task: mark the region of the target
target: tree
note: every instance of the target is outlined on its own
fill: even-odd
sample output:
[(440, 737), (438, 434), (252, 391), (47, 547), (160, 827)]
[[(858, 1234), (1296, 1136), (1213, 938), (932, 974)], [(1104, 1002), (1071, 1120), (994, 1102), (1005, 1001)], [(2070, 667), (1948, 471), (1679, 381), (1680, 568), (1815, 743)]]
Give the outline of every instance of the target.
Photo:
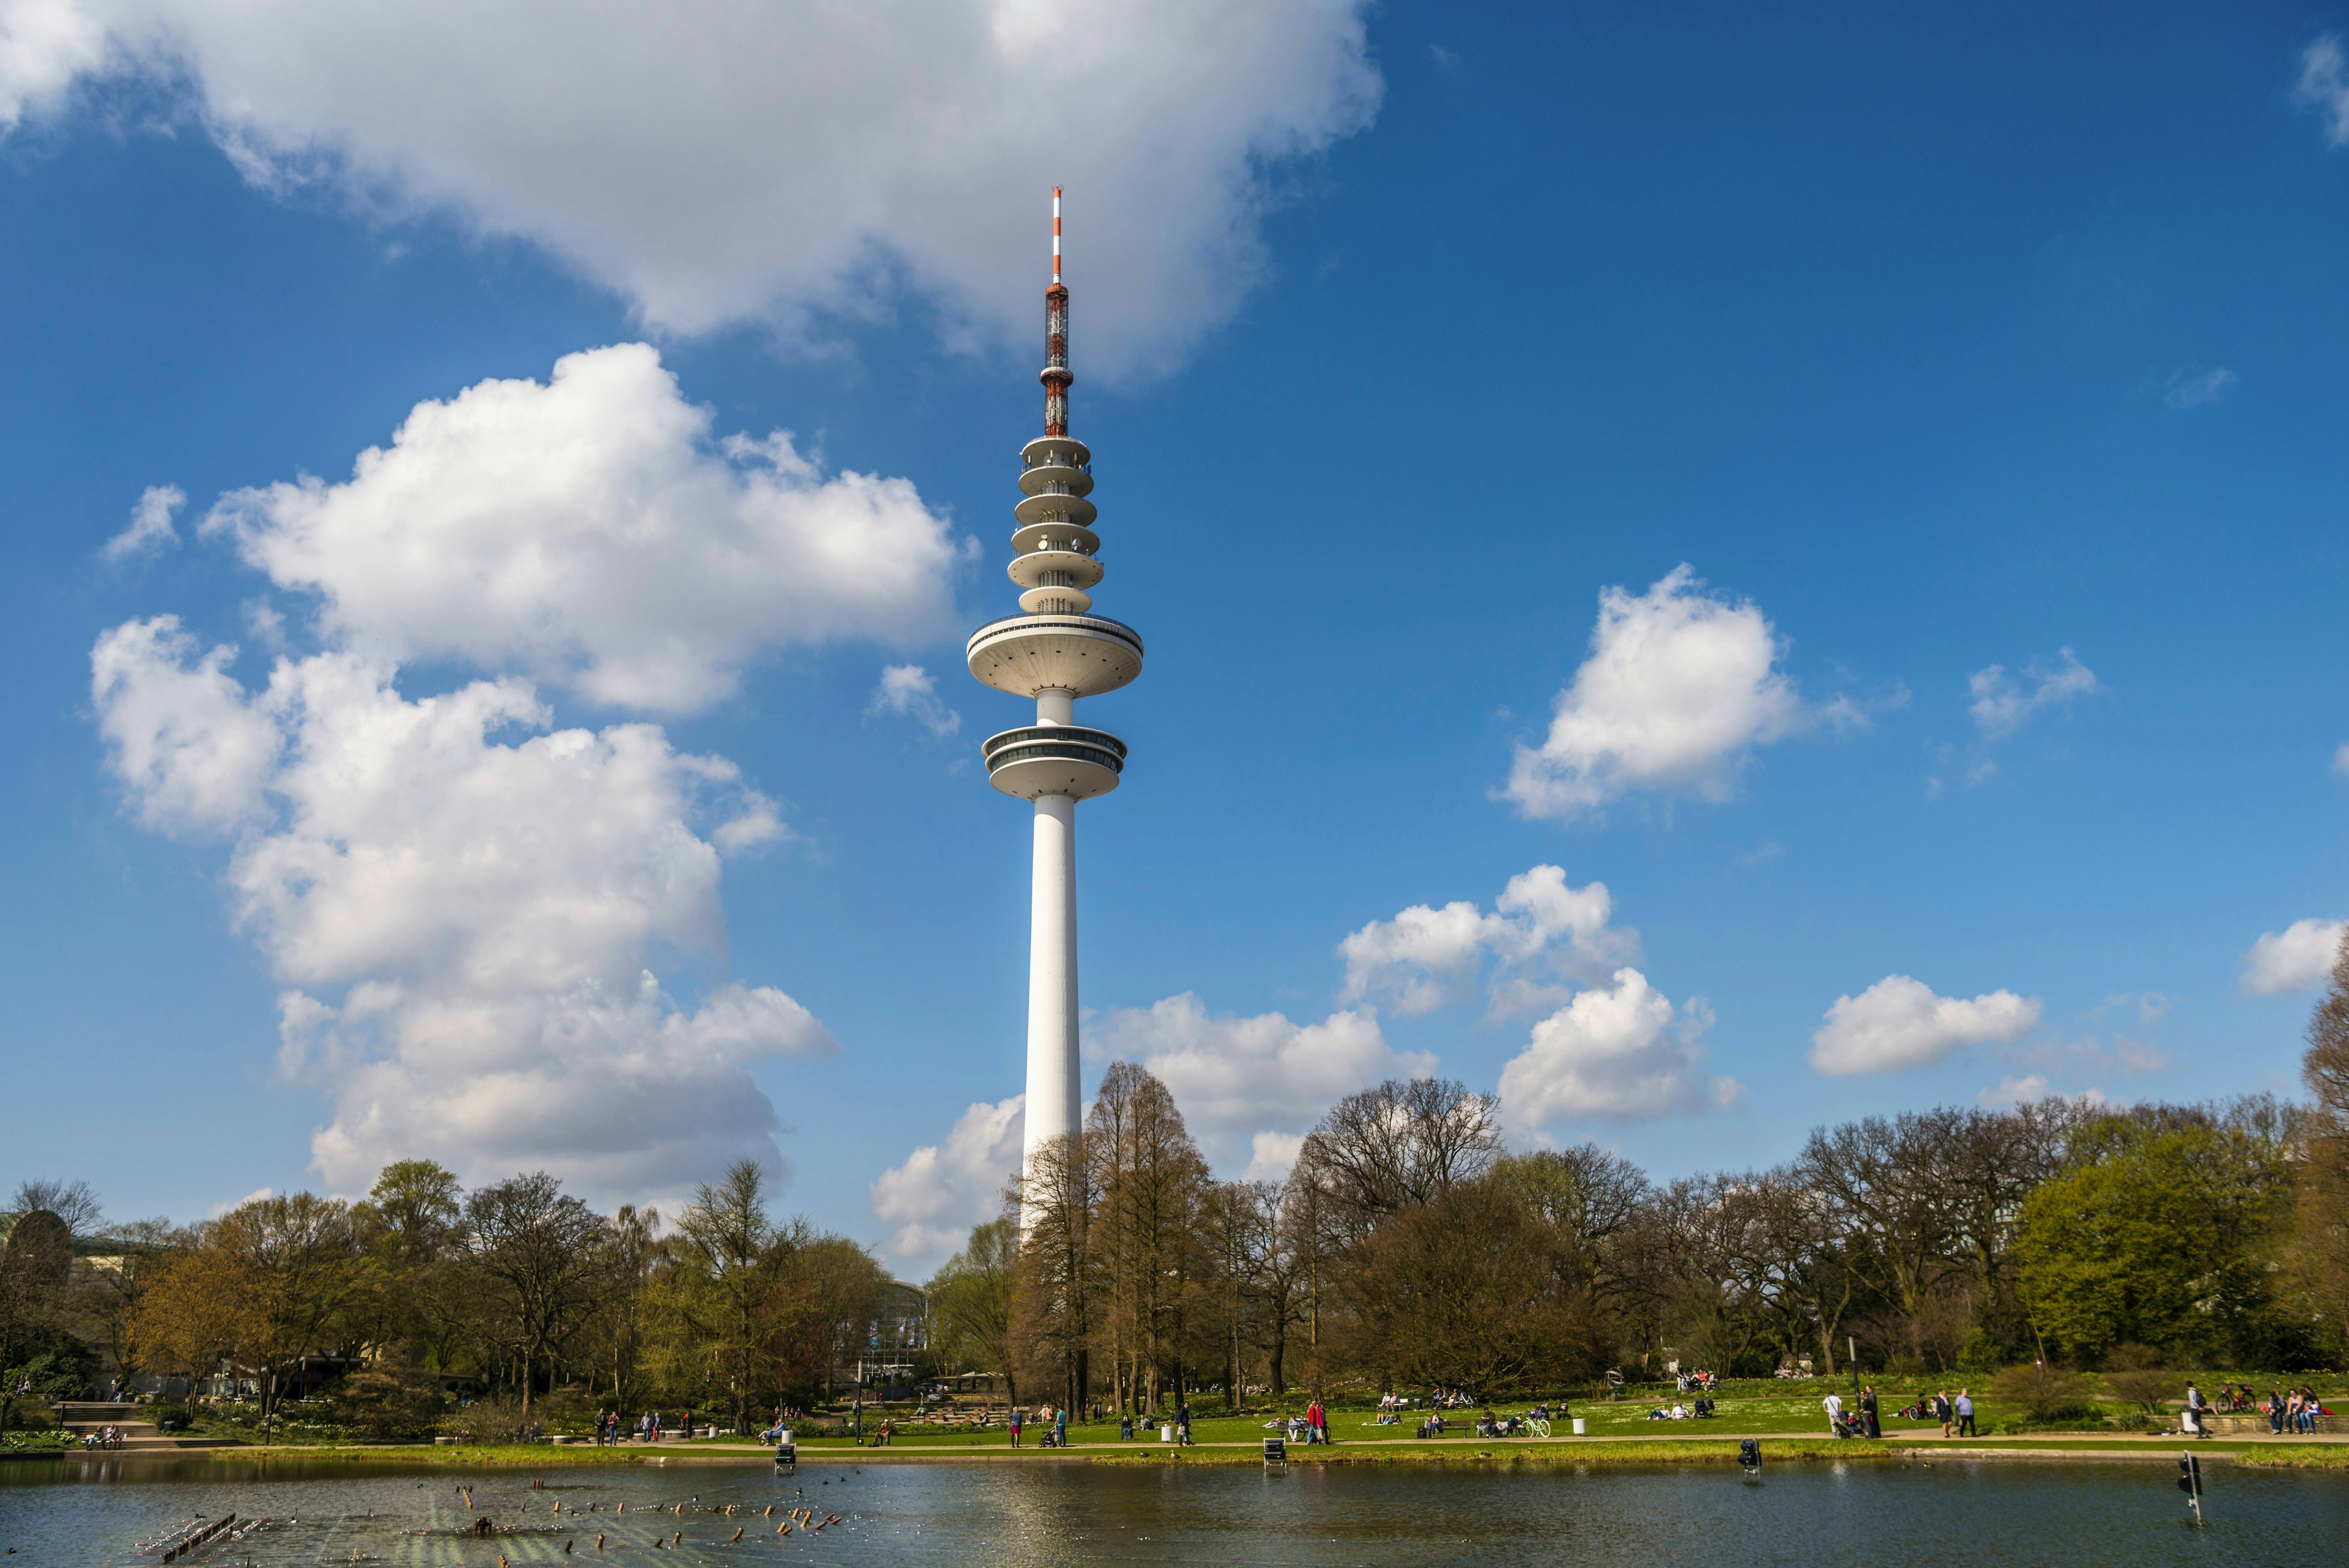
[(341, 1201), (304, 1192), (250, 1199), (205, 1227), (201, 1246), (173, 1267), (150, 1293), (160, 1293), (155, 1323), (159, 1345), (168, 1344), (192, 1366), (209, 1365), (212, 1347), (246, 1364), (259, 1376), (265, 1432), (272, 1428), (282, 1383), (305, 1359), (329, 1347), (342, 1329), (359, 1284), (356, 1234), (349, 1207)]
[(1384, 1384), (1467, 1388), (1486, 1397), (1590, 1374), (1599, 1363), (1596, 1323), (1568, 1242), (1556, 1229), (1534, 1214), (1503, 1181), (1484, 1179), (1454, 1183), (1423, 1202), (1390, 1215), (1361, 1244), (1351, 1276), (1359, 1310), (1355, 1356)]
[(1217, 1182), (1206, 1187), (1199, 1210), (1201, 1237), (1208, 1266), (1203, 1287), (1210, 1298), (1206, 1315), (1215, 1324), (1226, 1408), (1239, 1409), (1250, 1351), (1257, 1340), (1260, 1321), (1258, 1311), (1273, 1243), (1278, 1191), (1268, 1183)]
[(103, 1206), (87, 1181), (33, 1179), (21, 1182), (10, 1204), (11, 1211), (21, 1214), (43, 1211), (58, 1220), (74, 1239), (85, 1238), (97, 1234), (103, 1223)]
[(538, 1370), (551, 1367), (554, 1355), (590, 1319), (610, 1281), (600, 1252), (608, 1234), (604, 1221), (577, 1199), (563, 1193), (555, 1178), (542, 1170), (475, 1190), (464, 1207), (464, 1236), (471, 1268), (486, 1285), (492, 1321), (519, 1363), (522, 1407), (532, 1408)]
[(1493, 1167), (1495, 1177), (1506, 1184), (1531, 1210), (1553, 1226), (1576, 1254), (1578, 1266), (1601, 1303), (1616, 1304), (1629, 1290), (1618, 1242), (1640, 1217), (1653, 1189), (1644, 1173), (1622, 1157), (1586, 1143), (1565, 1149), (1501, 1157)]
[[(5, 1429), (21, 1385), (35, 1381), (36, 1366), (52, 1376), (64, 1366), (78, 1366), (84, 1358), (66, 1325), (67, 1295), (72, 1270), (72, 1231), (65, 1220), (47, 1209), (31, 1208), (16, 1215), (0, 1245), (0, 1429)], [(18, 1202), (25, 1202), (29, 1193), (20, 1190)]]
[(1476, 1179), (1489, 1168), (1500, 1148), (1495, 1100), (1471, 1093), (1454, 1080), (1433, 1079), (1392, 1080), (1347, 1096), (1330, 1111), (1311, 1133), (1300, 1156), (1359, 1234), (1385, 1216), (1428, 1202), (1453, 1185)]
[(1059, 1397), (1066, 1408), (1081, 1407), (1089, 1381), (1088, 1352), (1092, 1336), (1097, 1267), (1091, 1247), (1095, 1189), (1080, 1134), (1067, 1134), (1036, 1146), (1030, 1154), (1020, 1188), (1020, 1222), (1025, 1231), (1014, 1275), (1013, 1337), (1024, 1361), (1059, 1386)]
[(768, 1218), (764, 1198), (765, 1174), (754, 1158), (736, 1160), (717, 1187), (703, 1183), (679, 1218), (679, 1236), (698, 1266), (697, 1301), (706, 1345), (722, 1370), (725, 1392), (738, 1432), (751, 1430), (747, 1417), (754, 1400), (772, 1390), (783, 1340), (806, 1309), (806, 1302), (784, 1287), (789, 1240)]
[(584, 1334), (599, 1371), (609, 1375), (613, 1403), (624, 1408), (632, 1403), (651, 1328), (651, 1281), (664, 1250), (657, 1237), (660, 1220), (657, 1210), (622, 1205), (610, 1220), (608, 1237), (601, 1251), (608, 1280), (600, 1306)]
[(353, 1207), (353, 1218), (363, 1258), (359, 1311), (366, 1320), (366, 1339), (385, 1350), (405, 1347), (407, 1359), (445, 1367), (464, 1328), (465, 1292), (458, 1271), (462, 1255), (462, 1191), (455, 1175), (434, 1161), (417, 1159), (392, 1162), (382, 1168), (367, 1199)]
[(2349, 938), (2345, 938), (2331, 975), (2327, 992), (2314, 1010), (2308, 1027), (2302, 1077), (2315, 1102), (2302, 1122), (2300, 1140), (2304, 1150), (2289, 1246), (2292, 1278), (2299, 1282), (2311, 1314), (2324, 1324), (2335, 1355), (2349, 1351)]
[(2116, 1344), (2152, 1345), (2177, 1358), (2220, 1355), (2253, 1366), (2276, 1349), (2265, 1250), (2284, 1219), (2291, 1189), (2280, 1150), (2244, 1131), (2195, 1120), (2115, 1117), (2084, 1130), (2092, 1155), (2078, 1168), (2039, 1186), (2023, 1204), (2016, 1246), (2025, 1304), (2050, 1350), (2093, 1363)]
[(1005, 1376), (1008, 1400), (1017, 1403), (1010, 1343), (1014, 1272), (1019, 1245), (1019, 1220), (1008, 1216), (975, 1226), (964, 1248), (941, 1267), (928, 1285), (934, 1353), (949, 1376), (959, 1370), (986, 1372)]
[(1083, 1146), (1096, 1198), (1088, 1247), (1107, 1282), (1101, 1329), (1110, 1348), (1112, 1385), (1118, 1406), (1146, 1415), (1158, 1410), (1161, 1388), (1172, 1381), (1179, 1399), (1185, 1369), (1181, 1353), (1186, 1286), (1196, 1275), (1195, 1213), (1209, 1171), (1164, 1084), (1133, 1063), (1112, 1063), (1087, 1118)]

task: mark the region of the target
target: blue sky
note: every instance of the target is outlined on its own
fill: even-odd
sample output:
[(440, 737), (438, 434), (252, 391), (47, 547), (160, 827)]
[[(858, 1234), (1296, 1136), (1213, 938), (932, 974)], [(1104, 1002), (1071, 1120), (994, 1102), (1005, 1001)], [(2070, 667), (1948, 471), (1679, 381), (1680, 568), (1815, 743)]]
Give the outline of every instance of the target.
[[(904, 0), (872, 36), (760, 15), (719, 54), (548, 49), (551, 12), (518, 4), (510, 37), (420, 6), (415, 65), (329, 5), (269, 48), (205, 4), (11, 4), (0, 29), (34, 41), (0, 78), (0, 513), (8, 529), (0, 1024), (16, 1110), (2, 1177), (88, 1176), (117, 1212), (194, 1218), (261, 1188), (357, 1189), (380, 1158), (429, 1152), (477, 1178), (543, 1163), (605, 1199), (674, 1197), (746, 1147), (789, 1162), (789, 1201), (924, 1270), (1015, 1163), (1025, 1003), (1027, 812), (982, 782), (975, 742), (1023, 715), (961, 669), (962, 632), (1005, 612), (1015, 449), (1035, 432), (1048, 189), (1067, 185), (1077, 432), (1094, 446), (1107, 577), (1096, 602), (1149, 640), (1142, 680), (1084, 709), (1134, 748), (1123, 787), (1079, 814), (1088, 1070), (1122, 1053), (1163, 1072), (1225, 1172), (1268, 1174), (1321, 1103), (1388, 1072), (1434, 1069), (1503, 1096), (1516, 1140), (1596, 1138), (1666, 1174), (1779, 1160), (1820, 1120), (2040, 1092), (2183, 1099), (2291, 1087), (2349, 846), (2343, 622), (2349, 202), (2349, 16), (2296, 8), (1738, 7), (1139, 6), (1067, 61), (976, 3)], [(1076, 105), (1039, 119), (1038, 82), (1058, 70)]]

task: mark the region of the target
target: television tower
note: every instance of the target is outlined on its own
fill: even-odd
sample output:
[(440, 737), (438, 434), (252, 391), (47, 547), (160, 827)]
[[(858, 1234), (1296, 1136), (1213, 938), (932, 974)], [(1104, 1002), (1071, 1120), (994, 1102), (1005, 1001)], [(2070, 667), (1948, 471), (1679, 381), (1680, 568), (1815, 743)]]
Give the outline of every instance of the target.
[(1053, 191), (1052, 277), (1046, 293), (1045, 433), (1023, 446), (1009, 578), (1019, 588), (1019, 613), (982, 625), (968, 639), (966, 655), (972, 675), (990, 688), (1037, 702), (1035, 723), (992, 735), (981, 744), (990, 784), (999, 791), (1033, 803), (1034, 830), (1028, 1048), (1022, 1178), (1031, 1176), (1038, 1147), (1081, 1128), (1074, 863), (1076, 804), (1116, 788), (1128, 750), (1118, 737), (1075, 722), (1073, 701), (1124, 687), (1140, 674), (1144, 650), (1138, 632), (1092, 610), (1091, 590), (1102, 581), (1090, 450), (1069, 434), (1068, 291), (1061, 276), (1061, 190)]

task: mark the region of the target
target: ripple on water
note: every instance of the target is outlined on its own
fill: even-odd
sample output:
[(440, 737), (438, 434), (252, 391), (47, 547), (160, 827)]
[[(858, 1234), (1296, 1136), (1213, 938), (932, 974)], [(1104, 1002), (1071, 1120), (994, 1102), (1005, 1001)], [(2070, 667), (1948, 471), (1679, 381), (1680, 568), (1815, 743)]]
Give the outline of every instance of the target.
[[(1191, 1466), (881, 1466), (841, 1475), (781, 1477), (761, 1467), (571, 1470), (534, 1490), (528, 1471), (381, 1466), (345, 1461), (72, 1459), (0, 1465), (0, 1544), (17, 1551), (11, 1566), (152, 1563), (136, 1546), (194, 1515), (269, 1519), (257, 1533), (192, 1561), (268, 1568), (356, 1563), (494, 1568), (496, 1563), (806, 1564), (832, 1568), (1064, 1568), (1071, 1561), (1318, 1568), (1351, 1564), (1603, 1565), (1607, 1568), (1734, 1568), (1902, 1563), (2139, 1568), (2146, 1563), (2332, 1564), (2349, 1532), (2349, 1476), (2211, 1467), (2204, 1529), (2190, 1527), (2168, 1466), (2134, 1463), (1774, 1464), (1752, 1485), (1724, 1467), (1531, 1466), (1477, 1469), (1295, 1464), (1284, 1470)], [(776, 1532), (795, 1508), (837, 1524)], [(496, 1534), (469, 1533), (485, 1517)]]

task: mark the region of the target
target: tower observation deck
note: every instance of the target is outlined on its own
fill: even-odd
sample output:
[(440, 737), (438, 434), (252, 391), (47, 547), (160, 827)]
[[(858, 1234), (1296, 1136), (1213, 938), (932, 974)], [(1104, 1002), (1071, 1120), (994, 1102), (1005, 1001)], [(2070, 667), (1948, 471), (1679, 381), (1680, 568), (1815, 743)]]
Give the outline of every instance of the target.
[(1068, 291), (1061, 276), (1061, 191), (1053, 192), (1052, 278), (1047, 291), (1047, 364), (1039, 377), (1046, 391), (1045, 432), (1022, 448), (1009, 577), (1019, 590), (1019, 613), (981, 625), (968, 640), (967, 659), (972, 675), (992, 689), (1036, 701), (1035, 722), (990, 736), (981, 746), (993, 788), (1034, 804), (1034, 847), (1023, 1178), (1030, 1173), (1038, 1147), (1081, 1127), (1074, 866), (1075, 805), (1117, 787), (1128, 752), (1118, 737), (1075, 722), (1074, 701), (1117, 690), (1139, 676), (1144, 653), (1141, 637), (1131, 627), (1092, 612), (1092, 592), (1103, 578), (1090, 449), (1069, 434)]

